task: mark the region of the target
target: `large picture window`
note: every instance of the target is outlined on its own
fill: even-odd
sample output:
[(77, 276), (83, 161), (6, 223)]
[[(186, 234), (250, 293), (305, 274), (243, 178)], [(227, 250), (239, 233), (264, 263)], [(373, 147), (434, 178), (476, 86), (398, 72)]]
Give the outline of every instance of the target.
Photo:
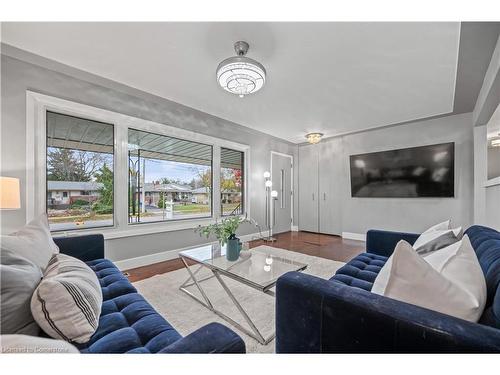
[(232, 141), (87, 105), (28, 91), (27, 96), (27, 123), (26, 216), (28, 221), (46, 211), (52, 232), (83, 230), (92, 233), (102, 233), (108, 238), (114, 238), (188, 229), (212, 223), (224, 216), (249, 214), (246, 192), (249, 146)]
[(107, 226), (113, 226), (113, 197), (114, 192), (113, 185), (114, 176), (113, 169), (114, 137), (114, 125), (53, 112), (46, 112), (46, 208), (51, 230), (58, 231)]
[(241, 215), (244, 211), (243, 189), (244, 185), (244, 154), (243, 152), (226, 148), (221, 148), (221, 170), (220, 179), (221, 213), (223, 216), (236, 215)]
[(128, 129), (129, 192), (129, 223), (140, 223), (209, 217), (212, 217), (212, 146), (204, 144), (139, 130)]

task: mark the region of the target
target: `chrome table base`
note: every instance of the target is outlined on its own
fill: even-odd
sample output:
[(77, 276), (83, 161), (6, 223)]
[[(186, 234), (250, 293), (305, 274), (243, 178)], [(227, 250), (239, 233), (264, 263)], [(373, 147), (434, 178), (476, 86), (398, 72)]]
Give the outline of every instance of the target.
[[(237, 328), (256, 340), (262, 345), (266, 345), (275, 338), (275, 333), (266, 338), (262, 334), (226, 284), (217, 270), (210, 268), (203, 264), (200, 264), (198, 268), (193, 272), (190, 268), (185, 259), (181, 256), (182, 261), (189, 274), (188, 279), (178, 288), (182, 291), (233, 326)], [(243, 326), (230, 317), (215, 308), (203, 289), (200, 284), (204, 281), (215, 277), (242, 316), (248, 324), (249, 328)], [(203, 268), (208, 268), (212, 273), (212, 275), (199, 279), (196, 278), (196, 274)], [(195, 285), (204, 299), (199, 298), (187, 289), (188, 287)], [(262, 292), (274, 297), (274, 293), (270, 290), (265, 290)]]

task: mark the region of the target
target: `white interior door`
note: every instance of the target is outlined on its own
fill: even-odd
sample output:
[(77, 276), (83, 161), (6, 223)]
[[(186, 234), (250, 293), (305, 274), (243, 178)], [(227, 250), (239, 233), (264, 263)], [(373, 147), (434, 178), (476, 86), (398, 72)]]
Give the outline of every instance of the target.
[(275, 233), (290, 231), (292, 223), (292, 187), (293, 159), (291, 155), (287, 155), (273, 152), (271, 154), (271, 162), (272, 166), (271, 170), (272, 176), (272, 181), (273, 185), (272, 190), (276, 190), (278, 194), (277, 198), (271, 200), (273, 231)]

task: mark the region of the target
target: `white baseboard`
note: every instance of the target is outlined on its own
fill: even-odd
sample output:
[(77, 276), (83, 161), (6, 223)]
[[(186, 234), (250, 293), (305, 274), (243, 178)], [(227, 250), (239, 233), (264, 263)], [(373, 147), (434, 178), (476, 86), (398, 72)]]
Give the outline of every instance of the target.
[(291, 231), (294, 232), (298, 232), (299, 231), (298, 226), (294, 226), (292, 225), (291, 227)]
[(347, 239), (357, 240), (362, 241), (366, 241), (366, 236), (367, 235), (363, 234), (348, 232), (342, 232), (342, 238)]
[[(156, 263), (174, 259), (178, 257), (179, 252), (194, 247), (193, 246), (186, 247), (178, 249), (165, 251), (132, 258), (116, 261), (113, 262), (118, 268), (118, 269), (122, 271), (139, 267), (150, 265)], [(259, 233), (255, 233), (253, 234), (243, 235), (239, 237), (241, 241), (250, 241), (254, 239), (259, 239)]]
[[(255, 233), (244, 235), (239, 236), (239, 239), (244, 242), (250, 241), (254, 240), (259, 239), (261, 238), (259, 232)], [(266, 235), (267, 232), (264, 232), (263, 230), (262, 234), (265, 235)]]

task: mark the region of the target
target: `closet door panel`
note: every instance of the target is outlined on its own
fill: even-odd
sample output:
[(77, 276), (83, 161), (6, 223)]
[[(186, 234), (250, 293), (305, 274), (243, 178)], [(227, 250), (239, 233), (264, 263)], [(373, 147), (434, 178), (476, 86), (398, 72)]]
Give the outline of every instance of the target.
[(337, 235), (341, 235), (341, 211), (340, 192), (341, 154), (341, 140), (335, 138), (321, 143), (321, 148), (319, 154), (319, 195), (320, 199), (319, 204), (319, 232), (327, 234)]
[(319, 232), (319, 207), (318, 184), (318, 169), (319, 145), (312, 145), (299, 147), (299, 219), (299, 230), (314, 232)]

